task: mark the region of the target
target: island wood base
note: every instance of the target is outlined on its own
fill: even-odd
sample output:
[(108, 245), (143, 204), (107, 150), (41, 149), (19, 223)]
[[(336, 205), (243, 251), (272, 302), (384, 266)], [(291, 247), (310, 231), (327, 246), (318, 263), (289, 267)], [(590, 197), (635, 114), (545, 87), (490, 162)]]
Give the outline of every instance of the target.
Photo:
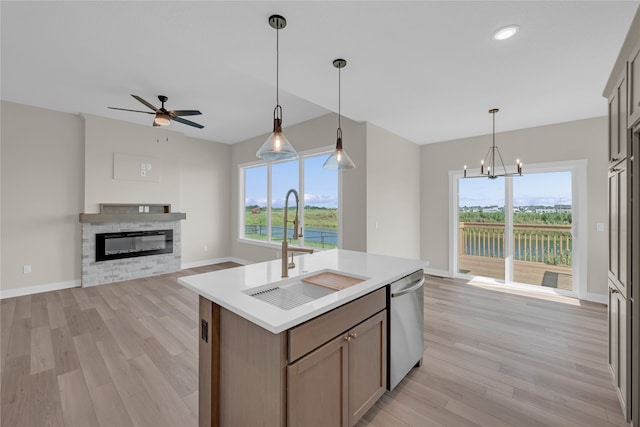
[[(286, 331), (275, 334), (200, 296), (199, 383), (199, 427), (220, 426), (291, 426), (308, 424), (305, 420), (317, 403), (325, 402), (327, 411), (313, 415), (313, 421), (324, 425), (328, 415), (340, 421), (333, 425), (346, 427), (354, 425), (385, 391), (387, 371), (387, 319), (385, 287)], [(287, 383), (295, 392), (296, 396), (287, 396)], [(341, 357), (334, 358), (335, 351), (327, 351), (335, 348), (339, 348)], [(322, 371), (330, 374), (336, 381), (330, 382)], [(300, 376), (307, 371), (306, 377)]]

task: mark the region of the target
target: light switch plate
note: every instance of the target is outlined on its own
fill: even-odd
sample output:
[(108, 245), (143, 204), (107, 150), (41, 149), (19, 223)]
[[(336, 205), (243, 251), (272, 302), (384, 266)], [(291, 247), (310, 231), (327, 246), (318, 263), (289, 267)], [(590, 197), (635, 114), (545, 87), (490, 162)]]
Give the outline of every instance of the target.
[(605, 224), (603, 223), (597, 223), (596, 226), (596, 231), (599, 232), (604, 232), (605, 230)]

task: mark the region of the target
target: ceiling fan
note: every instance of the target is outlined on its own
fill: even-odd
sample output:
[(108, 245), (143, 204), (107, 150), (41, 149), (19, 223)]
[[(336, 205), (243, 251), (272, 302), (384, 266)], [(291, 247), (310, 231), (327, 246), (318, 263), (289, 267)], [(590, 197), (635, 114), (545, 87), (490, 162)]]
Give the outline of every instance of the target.
[(203, 114), (198, 110), (166, 110), (164, 104), (168, 99), (168, 97), (163, 95), (159, 95), (158, 98), (163, 105), (159, 108), (158, 108), (140, 97), (132, 94), (131, 96), (152, 110), (154, 111), (152, 112), (113, 107), (107, 107), (111, 109), (151, 114), (156, 115), (152, 126), (164, 126), (169, 125), (171, 120), (187, 125), (201, 129), (205, 127), (204, 126), (194, 122), (185, 119), (179, 116), (185, 116), (198, 115)]

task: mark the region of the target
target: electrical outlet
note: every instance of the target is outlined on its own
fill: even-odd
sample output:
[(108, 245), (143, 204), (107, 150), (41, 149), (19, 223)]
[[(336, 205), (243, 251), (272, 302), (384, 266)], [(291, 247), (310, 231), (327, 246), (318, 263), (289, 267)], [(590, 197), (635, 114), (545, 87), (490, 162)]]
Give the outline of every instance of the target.
[(30, 265), (24, 265), (23, 268), (23, 274), (28, 274), (32, 273), (32, 266)]

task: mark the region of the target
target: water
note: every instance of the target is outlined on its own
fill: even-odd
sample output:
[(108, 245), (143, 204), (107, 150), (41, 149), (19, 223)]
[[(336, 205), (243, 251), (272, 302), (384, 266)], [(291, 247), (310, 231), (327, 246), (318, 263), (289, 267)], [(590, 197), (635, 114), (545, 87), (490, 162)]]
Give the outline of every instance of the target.
[[(305, 242), (313, 242), (318, 244), (322, 247), (329, 246), (337, 246), (338, 242), (338, 232), (334, 230), (321, 229), (315, 228), (305, 228), (303, 231)], [(267, 227), (260, 225), (245, 225), (245, 234), (249, 234), (267, 236)], [(284, 226), (272, 226), (272, 240), (283, 240)], [(288, 238), (293, 238), (293, 231), (291, 227), (288, 227)]]

